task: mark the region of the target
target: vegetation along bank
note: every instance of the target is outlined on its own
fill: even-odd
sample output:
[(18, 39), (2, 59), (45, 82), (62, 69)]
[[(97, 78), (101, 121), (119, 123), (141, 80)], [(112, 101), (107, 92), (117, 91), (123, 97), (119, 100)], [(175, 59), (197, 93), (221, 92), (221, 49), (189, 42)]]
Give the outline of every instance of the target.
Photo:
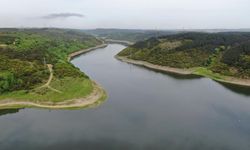
[(191, 33), (186, 33), (164, 36), (153, 38), (135, 43), (119, 53), (116, 57), (124, 61), (163, 71), (181, 74), (193, 74), (208, 77), (216, 81), (245, 86), (250, 86), (250, 33), (239, 32), (231, 33)]

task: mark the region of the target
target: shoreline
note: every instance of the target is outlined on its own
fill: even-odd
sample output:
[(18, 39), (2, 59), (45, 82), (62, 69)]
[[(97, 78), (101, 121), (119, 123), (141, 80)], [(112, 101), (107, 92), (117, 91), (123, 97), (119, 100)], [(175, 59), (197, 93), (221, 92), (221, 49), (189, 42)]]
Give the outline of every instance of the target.
[(145, 61), (141, 61), (129, 59), (127, 57), (117, 56), (116, 54), (115, 58), (123, 62), (124, 62), (136, 65), (145, 67), (151, 69), (164, 72), (177, 74), (180, 75), (198, 75), (202, 77), (206, 77), (218, 82), (223, 83), (235, 85), (237, 86), (250, 87), (250, 80), (244, 79), (239, 79), (234, 77), (224, 76), (222, 77), (225, 79), (214, 77), (216, 76), (194, 72), (196, 71), (195, 68), (189, 69), (184, 69), (176, 68), (165, 66), (156, 65)]
[(110, 44), (116, 43), (114, 44), (119, 44), (127, 46), (133, 45), (134, 43), (129, 41), (121, 40), (107, 39), (105, 39), (106, 43), (112, 43)]
[[(93, 91), (88, 95), (82, 98), (73, 99), (65, 100), (61, 102), (52, 102), (48, 101), (46, 102), (35, 102), (22, 100), (6, 99), (0, 100), (0, 110), (3, 109), (25, 108), (35, 108), (54, 109), (76, 109), (94, 106), (99, 104), (107, 98), (107, 94), (103, 88), (95, 82), (96, 81), (91, 80), (93, 87)], [(107, 47), (105, 46), (109, 45), (103, 42), (102, 44), (97, 46), (85, 49), (80, 50), (72, 53), (68, 55), (68, 59), (67, 59), (69, 62), (75, 57), (80, 55), (97, 49)]]
[(129, 59), (125, 57), (119, 56), (116, 55), (115, 58), (119, 60), (124, 62), (133, 64), (145, 67), (151, 69), (165, 72), (177, 74), (182, 75), (190, 75), (192, 74), (192, 70), (187, 69), (183, 69), (175, 68), (164, 66), (156, 65), (145, 61), (141, 61)]
[(88, 52), (101, 48), (104, 48), (108, 46), (109, 45), (103, 42), (102, 44), (97, 46), (85, 49), (80, 50), (72, 53), (68, 55), (67, 61), (68, 59), (69, 63), (73, 58)]
[(40, 102), (38, 103), (30, 101), (8, 100), (9, 99), (0, 101), (0, 110), (2, 109), (21, 108), (35, 108), (54, 109), (72, 109), (83, 108), (92, 106), (100, 104), (103, 101), (107, 98), (107, 95), (103, 88), (99, 85), (93, 81), (92, 81), (94, 89), (93, 89), (92, 93), (87, 96), (83, 98), (79, 98), (75, 99), (67, 100), (60, 102), (55, 102), (57, 103), (51, 102)]

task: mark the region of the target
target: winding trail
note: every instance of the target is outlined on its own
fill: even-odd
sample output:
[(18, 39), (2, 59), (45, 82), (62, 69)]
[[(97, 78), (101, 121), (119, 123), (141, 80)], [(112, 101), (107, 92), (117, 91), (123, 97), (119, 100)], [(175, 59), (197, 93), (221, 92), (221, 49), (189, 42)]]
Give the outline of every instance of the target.
[(36, 88), (39, 89), (44, 88), (48, 88), (53, 91), (58, 93), (62, 93), (62, 92), (50, 86), (50, 84), (53, 79), (54, 74), (53, 73), (53, 65), (51, 64), (47, 64), (48, 69), (50, 73), (49, 79), (48, 80), (45, 84), (40, 87)]
[(49, 79), (45, 85), (45, 86), (49, 86), (53, 78), (53, 65), (49, 64), (47, 64), (50, 74), (50, 75)]

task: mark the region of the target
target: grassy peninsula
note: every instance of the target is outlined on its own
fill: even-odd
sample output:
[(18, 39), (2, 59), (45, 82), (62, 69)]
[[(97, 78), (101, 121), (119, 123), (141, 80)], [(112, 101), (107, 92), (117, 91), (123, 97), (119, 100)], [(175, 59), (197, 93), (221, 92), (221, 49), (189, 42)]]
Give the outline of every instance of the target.
[(95, 83), (86, 75), (68, 61), (68, 56), (77, 51), (97, 46), (102, 44), (102, 42), (92, 36), (72, 30), (60, 29), (49, 29), (45, 28), (43, 29), (0, 29), (0, 108), (19, 107), (33, 107), (56, 108), (63, 108), (84, 107), (93, 103), (100, 99), (104, 99), (106, 97), (104, 90)]
[(116, 57), (124, 61), (148, 67), (154, 69), (181, 74), (194, 74), (208, 77), (218, 81), (247, 86), (250, 86), (250, 33), (237, 32), (219, 33), (203, 33), (191, 32), (189, 33), (185, 33), (151, 38), (147, 40), (138, 42), (122, 51)]

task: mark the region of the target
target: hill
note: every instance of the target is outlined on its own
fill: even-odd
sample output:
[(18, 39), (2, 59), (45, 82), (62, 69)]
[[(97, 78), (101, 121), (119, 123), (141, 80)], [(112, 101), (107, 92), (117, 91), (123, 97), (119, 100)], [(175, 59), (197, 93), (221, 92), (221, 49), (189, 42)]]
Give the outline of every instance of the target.
[(90, 94), (93, 90), (93, 85), (88, 76), (83, 73), (77, 68), (72, 65), (67, 59), (69, 54), (79, 50), (95, 46), (101, 44), (101, 42), (92, 36), (72, 30), (54, 29), (49, 29), (45, 28), (43, 29), (0, 29), (0, 101), (8, 99), (21, 101), (26, 100), (40, 102), (54, 102), (52, 103), (60, 102), (74, 98), (81, 98)]
[(163, 66), (167, 66), (177, 68), (190, 69), (199, 68), (197, 72), (207, 72), (216, 73), (223, 76), (231, 76), (239, 78), (248, 79), (250, 78), (250, 33), (238, 32), (212, 33), (201, 33), (192, 32), (186, 33), (164, 36), (156, 38), (151, 38), (147, 40), (138, 42), (119, 53), (118, 56), (123, 56), (135, 60), (139, 60), (148, 62), (154, 64)]
[(167, 30), (147, 30), (129, 29), (95, 29), (91, 30), (82, 30), (85, 32), (92, 35), (108, 39), (119, 40), (133, 42), (135, 42), (148, 39), (152, 37), (160, 36), (165, 35), (173, 34), (177, 33), (177, 31)]

